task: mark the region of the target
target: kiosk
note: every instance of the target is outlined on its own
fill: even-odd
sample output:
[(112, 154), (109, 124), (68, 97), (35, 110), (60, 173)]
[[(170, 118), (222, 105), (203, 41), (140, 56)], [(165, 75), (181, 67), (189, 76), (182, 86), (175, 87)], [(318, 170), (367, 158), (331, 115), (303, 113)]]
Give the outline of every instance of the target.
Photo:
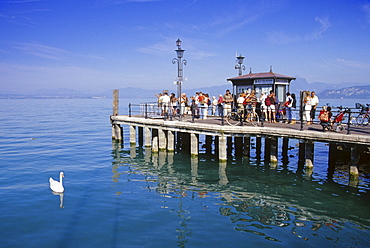
[(262, 91), (266, 95), (270, 94), (270, 91), (273, 90), (280, 102), (285, 101), (286, 93), (289, 92), (290, 84), (291, 81), (296, 79), (296, 78), (289, 76), (284, 75), (273, 72), (271, 66), (269, 72), (255, 73), (249, 72), (251, 73), (247, 74), (227, 79), (227, 80), (232, 82), (233, 86), (233, 94), (238, 95), (241, 93), (248, 93), (252, 91), (250, 90), (255, 90), (257, 97), (259, 97)]

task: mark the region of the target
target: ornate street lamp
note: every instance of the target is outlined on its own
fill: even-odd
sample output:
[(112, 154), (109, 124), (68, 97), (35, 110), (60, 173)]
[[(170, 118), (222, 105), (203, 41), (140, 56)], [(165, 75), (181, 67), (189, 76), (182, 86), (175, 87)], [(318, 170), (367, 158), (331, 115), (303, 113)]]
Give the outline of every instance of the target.
[(177, 93), (178, 99), (180, 102), (181, 94), (181, 88), (183, 80), (184, 80), (183, 75), (183, 64), (186, 65), (187, 63), (188, 62), (184, 59), (182, 59), (184, 54), (184, 51), (186, 50), (181, 49), (181, 43), (182, 43), (180, 39), (179, 38), (176, 42), (176, 45), (178, 48), (179, 49), (175, 50), (177, 54), (177, 58), (174, 58), (172, 61), (173, 64), (177, 63), (178, 65), (178, 74), (176, 82), (177, 86)]
[(239, 64), (235, 65), (235, 69), (238, 70), (239, 70), (239, 76), (243, 75), (242, 74), (242, 71), (245, 70), (245, 66), (241, 64), (243, 64), (243, 61), (245, 57), (243, 57), (240, 53), (240, 55), (236, 57), (237, 61), (237, 63)]

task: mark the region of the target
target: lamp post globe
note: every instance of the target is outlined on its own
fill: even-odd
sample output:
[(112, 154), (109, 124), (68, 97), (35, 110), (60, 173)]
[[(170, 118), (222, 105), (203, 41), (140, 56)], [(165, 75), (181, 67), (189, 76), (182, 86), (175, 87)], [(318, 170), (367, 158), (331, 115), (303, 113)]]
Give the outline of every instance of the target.
[(239, 70), (238, 71), (238, 75), (240, 76), (242, 75), (242, 71), (245, 70), (245, 66), (243, 65), (243, 61), (245, 57), (240, 54), (240, 55), (236, 57), (237, 61), (237, 65), (235, 65), (235, 69)]

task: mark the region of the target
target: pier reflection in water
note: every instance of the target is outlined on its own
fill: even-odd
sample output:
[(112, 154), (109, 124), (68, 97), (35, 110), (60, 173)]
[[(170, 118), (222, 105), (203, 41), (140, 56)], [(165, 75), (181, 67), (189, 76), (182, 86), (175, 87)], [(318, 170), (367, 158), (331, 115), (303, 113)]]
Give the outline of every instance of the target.
[[(370, 243), (370, 216), (368, 209), (370, 202), (368, 180), (361, 175), (359, 187), (350, 187), (341, 175), (348, 173), (340, 170), (328, 171), (328, 161), (321, 161), (320, 152), (325, 144), (315, 145), (317, 159), (314, 170), (307, 170), (299, 166), (298, 143), (288, 144), (284, 140), (280, 146), (287, 145), (290, 149), (280, 156), (281, 160), (272, 166), (261, 159), (261, 154), (252, 152), (249, 157), (241, 157), (230, 159), (226, 162), (218, 162), (214, 155), (201, 150), (197, 158), (184, 154), (161, 151), (153, 154), (150, 148), (131, 147), (126, 149), (119, 143), (113, 143), (112, 179), (117, 189), (117, 196), (131, 189), (126, 183), (133, 183), (141, 185), (141, 191), (150, 192), (165, 200), (150, 202), (152, 208), (168, 209), (168, 214), (176, 213), (179, 219), (173, 227), (177, 232), (178, 245), (184, 247), (186, 243), (199, 245), (210, 244), (229, 245), (240, 248), (240, 242), (246, 242), (250, 245), (269, 246), (278, 244), (284, 246), (296, 245), (327, 246), (341, 245), (354, 247), (367, 247)], [(262, 146), (252, 139), (250, 146)], [(200, 236), (207, 238), (212, 236), (213, 241), (201, 240)]]

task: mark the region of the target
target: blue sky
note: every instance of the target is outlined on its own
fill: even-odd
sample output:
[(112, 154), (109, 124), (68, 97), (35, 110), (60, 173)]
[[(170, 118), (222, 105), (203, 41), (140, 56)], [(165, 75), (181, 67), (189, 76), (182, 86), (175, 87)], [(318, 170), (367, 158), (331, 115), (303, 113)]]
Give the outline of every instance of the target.
[(172, 59), (176, 57), (176, 40), (180, 38), (185, 52), (184, 57), (188, 62), (184, 69), (184, 76), (188, 79), (182, 86), (188, 88), (227, 84), (226, 78), (237, 76), (237, 72), (234, 68), (236, 61), (236, 53), (245, 55), (246, 74), (252, 67), (252, 72), (267, 72), (272, 65), (274, 72), (306, 79), (308, 83), (321, 82), (346, 86), (369, 84), (370, 60), (370, 1), (350, 0), (305, 1), (273, 0), (269, 1), (247, 0), (97, 0), (82, 1), (64, 0), (1, 0), (0, 5), (0, 92), (26, 92), (43, 88), (51, 89), (68, 88), (81, 90), (104, 91), (116, 88), (129, 87), (137, 87), (149, 89), (168, 89), (173, 91), (177, 88), (173, 83), (177, 74), (177, 65), (172, 63)]

